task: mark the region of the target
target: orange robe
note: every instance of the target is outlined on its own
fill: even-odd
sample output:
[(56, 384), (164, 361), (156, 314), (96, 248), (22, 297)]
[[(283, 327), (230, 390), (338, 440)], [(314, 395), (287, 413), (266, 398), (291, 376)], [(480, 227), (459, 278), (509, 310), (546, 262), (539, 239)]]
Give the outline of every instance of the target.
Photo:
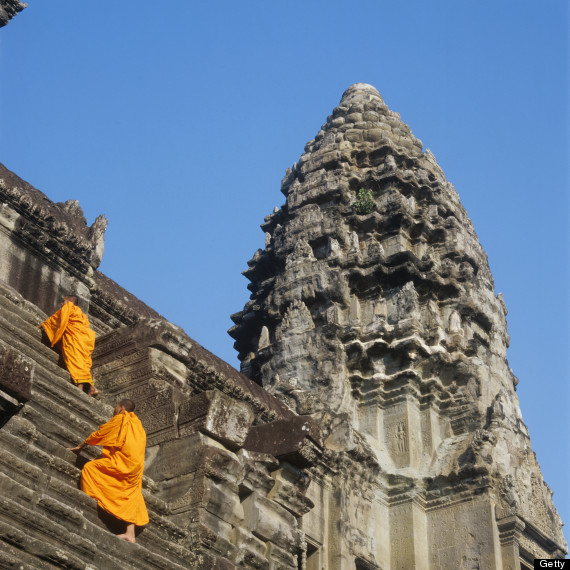
[(108, 422), (102, 425), (85, 440), (86, 444), (103, 446), (102, 457), (86, 463), (82, 470), (81, 487), (86, 494), (96, 499), (100, 507), (120, 520), (140, 526), (147, 524), (149, 520), (142, 492), (142, 480), (145, 454), (146, 434), (138, 417), (132, 412), (125, 411), (116, 415)]
[(61, 349), (64, 361), (72, 379), (76, 384), (85, 383), (92, 384), (91, 367), (92, 363), (91, 354), (94, 348), (95, 334), (89, 327), (89, 321), (78, 306), (69, 301), (53, 315), (41, 324), (49, 339), (52, 347), (61, 340)]

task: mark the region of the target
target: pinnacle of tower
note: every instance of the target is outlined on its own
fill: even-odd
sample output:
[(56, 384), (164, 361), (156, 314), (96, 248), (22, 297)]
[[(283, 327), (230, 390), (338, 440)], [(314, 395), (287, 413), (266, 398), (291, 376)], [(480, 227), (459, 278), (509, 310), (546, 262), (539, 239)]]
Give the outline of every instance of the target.
[(345, 90), (341, 98), (339, 105), (339, 107), (344, 107), (348, 109), (354, 108), (357, 113), (360, 106), (364, 111), (365, 105), (368, 111), (373, 111), (379, 109), (386, 112), (388, 110), (380, 94), (376, 88), (369, 84), (363, 83), (355, 83)]
[[(521, 509), (531, 520), (535, 502), (546, 514), (538, 526), (564, 545), (560, 522), (542, 480), (514, 390), (517, 382), (505, 356), (509, 342), (503, 296), (496, 294), (486, 255), (453, 186), (446, 180), (435, 159), (394, 112), (390, 112), (373, 86), (357, 83), (346, 90), (340, 102), (295, 165), (287, 171), (281, 189), (287, 199), (283, 207), (264, 218), (265, 248), (256, 252), (244, 274), (250, 281), (251, 298), (240, 312), (232, 316), (235, 326), (230, 330), (245, 373), (300, 414), (312, 414), (322, 426), (329, 449), (348, 451), (358, 444), (351, 433), (362, 434), (385, 473), (404, 473), (420, 479), (455, 473), (481, 473), (494, 482), (498, 502), (505, 493), (516, 493)], [(511, 506), (501, 506), (506, 517)]]
[(286, 203), (264, 220), (265, 248), (256, 252), (244, 274), (250, 281), (251, 296), (242, 311), (232, 316), (235, 326), (230, 330), (245, 373), (300, 414), (311, 414), (322, 427), (329, 450), (346, 453), (362, 444), (362, 437), (384, 473), (405, 474), (419, 481), (440, 480), (454, 492), (453, 477), (465, 478), (473, 485), (473, 472), (491, 484), (501, 517), (516, 511), (511, 496), (519, 513), (560, 545), (565, 545), (560, 522), (532, 450), (515, 391), (517, 381), (505, 358), (509, 340), (503, 295), (496, 295), (487, 259), (459, 198), (430, 153), (370, 85), (358, 84), (349, 87), (323, 126), (281, 183)]
[(351, 97), (355, 98), (366, 99), (370, 96), (370, 98), (378, 98), (382, 101), (380, 94), (376, 88), (369, 84), (360, 82), (351, 85), (346, 89), (341, 98), (341, 102), (347, 102)]
[[(332, 115), (328, 117), (326, 124), (322, 126), (323, 131), (337, 130), (341, 136), (337, 142), (343, 140), (353, 142), (375, 143), (384, 136), (397, 146), (400, 142), (405, 148), (421, 151), (422, 147), (421, 141), (413, 137), (410, 127), (401, 121), (399, 114), (390, 111), (377, 90), (373, 86), (363, 83), (356, 83), (345, 91), (338, 106), (334, 109)], [(354, 129), (362, 131), (360, 134), (352, 132)]]
[[(353, 414), (362, 387), (349, 388), (352, 377), (370, 377), (374, 385), (384, 376), (385, 365), (374, 355), (381, 347), (411, 336), (418, 352), (426, 351), (430, 358), (462, 347), (462, 351), (476, 352), (476, 339), (484, 337), (484, 342), (504, 359), (508, 342), (503, 302), (494, 295), (492, 279), (482, 247), (452, 185), (448, 183), (430, 151), (423, 152), (421, 143), (397, 114), (388, 109), (375, 87), (360, 82), (346, 89), (340, 102), (292, 169), (288, 169), (281, 185), (287, 204), (265, 218), (266, 248), (255, 253), (244, 274), (250, 281), (251, 298), (242, 311), (231, 317), (237, 325), (230, 330), (245, 373), (274, 392), (293, 393), (305, 403), (292, 403), (296, 408), (342, 411)], [(289, 340), (284, 331), (299, 317), (306, 327), (304, 334)], [(501, 382), (512, 389), (514, 379), (507, 369)], [(460, 338), (465, 319), (472, 325), (467, 335)], [(354, 358), (361, 353), (364, 369)], [(373, 347), (370, 356), (364, 342)]]

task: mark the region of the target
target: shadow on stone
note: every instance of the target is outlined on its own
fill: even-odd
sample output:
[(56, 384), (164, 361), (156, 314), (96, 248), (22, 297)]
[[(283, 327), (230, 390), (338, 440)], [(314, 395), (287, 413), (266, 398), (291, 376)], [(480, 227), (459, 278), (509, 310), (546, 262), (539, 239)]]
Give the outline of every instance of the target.
[[(124, 533), (126, 528), (126, 522), (118, 519), (103, 509), (99, 505), (97, 508), (97, 513), (100, 520), (105, 526), (109, 532), (116, 535)], [(136, 538), (144, 529), (144, 527), (136, 527), (135, 530)]]
[[(82, 470), (86, 463), (87, 463), (92, 460), (80, 455), (76, 455), (75, 465), (78, 469)], [(100, 456), (95, 459), (98, 459), (102, 457), (103, 456)], [(78, 488), (80, 488), (80, 484), (78, 484)]]

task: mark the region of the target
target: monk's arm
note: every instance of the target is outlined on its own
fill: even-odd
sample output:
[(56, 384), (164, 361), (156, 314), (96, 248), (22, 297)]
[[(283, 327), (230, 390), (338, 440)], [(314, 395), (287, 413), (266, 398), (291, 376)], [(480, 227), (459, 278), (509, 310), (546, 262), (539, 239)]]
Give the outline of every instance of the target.
[(73, 452), (75, 453), (79, 453), (85, 445), (87, 445), (85, 441), (73, 448), (67, 448), (68, 450)]
[(87, 445), (97, 445), (115, 447), (120, 447), (124, 442), (122, 437), (121, 439), (121, 429), (124, 419), (124, 414), (119, 414), (112, 417), (111, 420), (100, 426), (98, 430), (92, 433), (79, 445), (73, 448), (67, 448), (71, 451), (78, 453)]
[(114, 447), (120, 447), (121, 444), (119, 440), (121, 429), (124, 419), (124, 414), (117, 414), (111, 418), (111, 420), (100, 426), (98, 430), (89, 435), (85, 440), (85, 443), (91, 445), (98, 445)]

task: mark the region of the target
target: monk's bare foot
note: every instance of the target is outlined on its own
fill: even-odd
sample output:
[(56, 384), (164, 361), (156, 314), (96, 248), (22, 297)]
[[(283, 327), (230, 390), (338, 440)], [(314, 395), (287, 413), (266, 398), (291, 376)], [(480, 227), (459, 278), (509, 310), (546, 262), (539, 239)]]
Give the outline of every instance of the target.
[(135, 536), (135, 527), (134, 523), (127, 523), (126, 530), (126, 532), (117, 536), (122, 539), (132, 543), (136, 543)]
[(92, 397), (96, 397), (99, 393), (99, 392), (91, 383), (89, 390), (88, 395)]

